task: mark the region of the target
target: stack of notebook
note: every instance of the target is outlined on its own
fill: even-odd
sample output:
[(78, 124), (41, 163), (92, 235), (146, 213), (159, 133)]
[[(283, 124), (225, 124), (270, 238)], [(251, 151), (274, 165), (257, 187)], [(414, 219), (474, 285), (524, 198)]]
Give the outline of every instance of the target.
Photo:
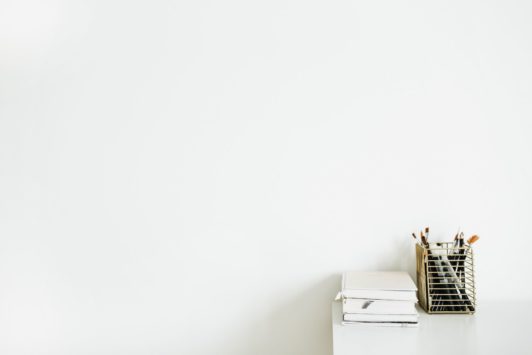
[(406, 272), (394, 272), (347, 272), (343, 274), (342, 289), (338, 296), (343, 301), (343, 324), (366, 324), (386, 326), (418, 326), (418, 314), (415, 307), (417, 300), (415, 284)]

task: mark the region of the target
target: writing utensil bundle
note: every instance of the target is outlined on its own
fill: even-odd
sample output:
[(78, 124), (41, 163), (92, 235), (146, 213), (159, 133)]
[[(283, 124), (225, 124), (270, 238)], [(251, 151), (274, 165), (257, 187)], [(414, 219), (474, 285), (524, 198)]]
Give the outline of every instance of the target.
[(398, 271), (356, 272), (344, 272), (342, 279), (342, 289), (337, 298), (343, 301), (343, 325), (361, 325), (398, 326), (418, 326), (418, 314), (415, 307), (417, 301), (415, 284), (407, 273)]
[(473, 235), (465, 241), (463, 232), (458, 232), (452, 242), (444, 242), (428, 243), (429, 230), (427, 226), (424, 234), (421, 230), (419, 237), (413, 233), (412, 234), (417, 243), (416, 249), (418, 282), (419, 288), (420, 304), (428, 313), (475, 313), (475, 295), (472, 244), (479, 240), (479, 236)]

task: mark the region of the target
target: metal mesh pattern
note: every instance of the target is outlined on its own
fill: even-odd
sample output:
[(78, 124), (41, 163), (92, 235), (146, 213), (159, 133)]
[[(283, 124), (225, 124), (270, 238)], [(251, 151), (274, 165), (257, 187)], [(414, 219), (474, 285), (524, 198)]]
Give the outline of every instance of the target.
[(451, 242), (444, 242), (440, 243), (430, 243), (428, 248), (416, 244), (418, 291), (420, 305), (429, 313), (474, 313), (476, 306), (473, 254), (472, 248), (468, 245), (458, 246)]

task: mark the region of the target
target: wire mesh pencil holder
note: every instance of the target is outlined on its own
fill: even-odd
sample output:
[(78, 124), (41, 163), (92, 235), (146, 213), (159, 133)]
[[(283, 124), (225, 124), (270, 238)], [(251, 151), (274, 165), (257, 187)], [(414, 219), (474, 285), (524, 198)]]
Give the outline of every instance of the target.
[(443, 313), (474, 314), (476, 307), (476, 298), (474, 276), (473, 252), (471, 246), (456, 247), (453, 242), (444, 242), (440, 243), (431, 243), (426, 247), (416, 244), (416, 257), (419, 305), (429, 314)]

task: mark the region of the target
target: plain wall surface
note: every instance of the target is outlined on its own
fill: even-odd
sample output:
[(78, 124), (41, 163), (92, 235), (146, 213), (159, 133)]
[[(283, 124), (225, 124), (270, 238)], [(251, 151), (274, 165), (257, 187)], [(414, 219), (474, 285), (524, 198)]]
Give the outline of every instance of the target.
[(44, 354), (331, 355), (330, 303), (339, 287), (340, 273), (345, 270), (407, 270), (414, 276), (414, 245), (410, 233), (429, 224), (433, 240), (449, 240), (460, 225), (468, 237), (475, 232), (482, 237), (475, 248), (479, 312), (485, 299), (530, 299), (532, 188), (532, 3), (528, 1), (112, 1), (0, 1), (0, 351), (1, 355)]

